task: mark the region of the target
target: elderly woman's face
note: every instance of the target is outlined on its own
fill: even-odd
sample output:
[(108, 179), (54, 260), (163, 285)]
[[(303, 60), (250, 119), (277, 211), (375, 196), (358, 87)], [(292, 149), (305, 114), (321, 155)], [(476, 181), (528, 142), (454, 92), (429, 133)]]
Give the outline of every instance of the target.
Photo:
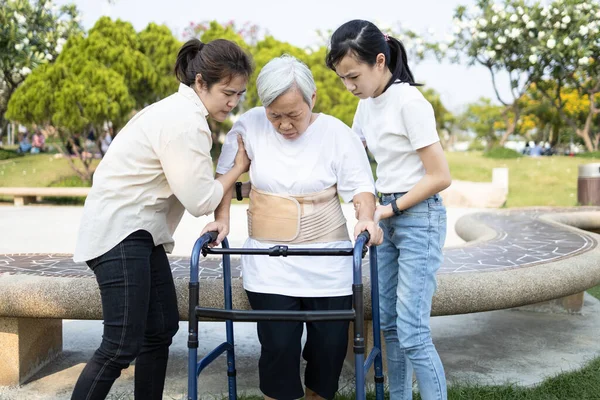
[(275, 99), (266, 109), (266, 115), (269, 120), (278, 133), (288, 140), (292, 140), (297, 138), (306, 131), (311, 122), (312, 114), (312, 109), (314, 105), (316, 94), (313, 94), (310, 106), (305, 102), (300, 91), (293, 88)]

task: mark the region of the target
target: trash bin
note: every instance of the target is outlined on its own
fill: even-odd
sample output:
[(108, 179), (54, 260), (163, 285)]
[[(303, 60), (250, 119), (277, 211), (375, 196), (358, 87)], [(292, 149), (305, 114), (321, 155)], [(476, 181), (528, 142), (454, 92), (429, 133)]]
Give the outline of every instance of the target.
[(596, 206), (600, 206), (600, 163), (592, 163), (588, 164), (579, 165), (578, 170), (578, 203), (583, 206), (587, 206), (591, 205)]

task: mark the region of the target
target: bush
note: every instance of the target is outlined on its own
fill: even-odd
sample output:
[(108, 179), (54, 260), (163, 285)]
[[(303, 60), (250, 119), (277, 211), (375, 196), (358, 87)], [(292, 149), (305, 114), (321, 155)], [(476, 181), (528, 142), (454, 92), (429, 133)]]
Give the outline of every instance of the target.
[(600, 151), (595, 151), (597, 152), (589, 152), (578, 154), (577, 153), (576, 157), (587, 158), (593, 158), (600, 159)]
[(484, 153), (484, 157), (495, 159), (512, 159), (521, 157), (522, 155), (518, 152), (514, 150), (502, 147), (494, 147)]
[(485, 150), (485, 147), (483, 143), (479, 140), (474, 140), (470, 142), (469, 146), (468, 151), (481, 151)]
[(0, 148), (0, 160), (5, 160), (13, 158), (21, 157), (24, 155), (15, 151), (14, 151), (3, 149)]

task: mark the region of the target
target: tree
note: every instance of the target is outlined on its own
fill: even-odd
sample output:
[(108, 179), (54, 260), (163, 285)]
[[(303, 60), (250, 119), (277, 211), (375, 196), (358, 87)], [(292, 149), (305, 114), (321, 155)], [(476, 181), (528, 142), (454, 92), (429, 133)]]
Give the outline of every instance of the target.
[[(79, 35), (70, 38), (55, 64), (36, 69), (17, 90), (9, 103), (7, 117), (25, 123), (50, 124), (56, 127), (64, 147), (73, 143), (73, 135), (94, 130), (99, 142), (103, 124), (111, 122), (116, 132), (130, 117), (132, 113), (170, 93), (177, 87), (173, 71), (166, 66), (176, 58), (177, 42), (168, 29), (152, 24), (138, 35), (129, 23), (101, 17), (87, 36)], [(84, 170), (79, 169), (73, 164), (75, 171), (85, 180), (91, 180), (90, 159), (84, 152), (76, 152)]]
[[(556, 0), (548, 5), (536, 7), (541, 21), (536, 35), (529, 38), (532, 46), (536, 48), (535, 77), (536, 88), (558, 112), (564, 121), (583, 141), (588, 151), (598, 150), (600, 135), (597, 128), (600, 111), (600, 43), (597, 39), (600, 29), (600, 5), (597, 1), (575, 0)], [(586, 105), (586, 109), (579, 112), (578, 105)], [(569, 97), (569, 93), (578, 95)]]
[(446, 109), (442, 102), (439, 94), (434, 89), (420, 87), (421, 91), (426, 99), (429, 101), (433, 108), (436, 122), (436, 127), (443, 146), (446, 147), (451, 137), (456, 120), (452, 113)]
[[(464, 6), (459, 6), (455, 11), (453, 36), (449, 43), (437, 44), (437, 50), (441, 55), (449, 55), (451, 60), (455, 62), (460, 62), (465, 58), (470, 65), (478, 64), (488, 69), (497, 99), (504, 107), (501, 116), (504, 120), (506, 128), (498, 143), (502, 146), (511, 134), (515, 133), (522, 113), (522, 108), (520, 101), (533, 81), (534, 70), (533, 65), (534, 58), (530, 56), (535, 50), (528, 47), (528, 41), (523, 39), (538, 23), (532, 16), (531, 10), (520, 0), (507, 0), (502, 5), (489, 0), (477, 0), (474, 6), (468, 9)], [(509, 77), (510, 93), (510, 99), (504, 98), (499, 91), (497, 78), (498, 74), (505, 74)]]
[(7, 122), (4, 115), (9, 101), (12, 95), (17, 88), (34, 69), (41, 65), (52, 62), (60, 54), (67, 39), (72, 35), (81, 31), (78, 12), (74, 5), (65, 5), (60, 7), (53, 5), (51, 0), (40, 0), (34, 3), (27, 0), (0, 0), (0, 133), (4, 132)]
[[(523, 110), (521, 100), (532, 84), (556, 110), (563, 120), (583, 141), (590, 152), (597, 149), (600, 138), (595, 126), (600, 110), (600, 105), (597, 95), (600, 91), (600, 42), (595, 39), (600, 31), (600, 5), (598, 1), (578, 0), (555, 0), (548, 4), (539, 1), (507, 0), (501, 5), (490, 0), (478, 0), (473, 8), (460, 7), (456, 10), (454, 35), (448, 47), (455, 51), (454, 60), (466, 57), (471, 64), (481, 64), (489, 69), (498, 100), (507, 107), (504, 116), (508, 126), (501, 143), (515, 130)], [(576, 90), (578, 97), (587, 97), (588, 107), (584, 120), (580, 121), (567, 112), (563, 89)], [(506, 72), (510, 78), (512, 101), (507, 101), (500, 96), (495, 77), (500, 72)], [(508, 120), (509, 111), (516, 115), (512, 123)]]
[(488, 149), (494, 146), (498, 141), (499, 134), (506, 129), (502, 116), (504, 107), (492, 104), (491, 100), (486, 98), (481, 98), (475, 103), (469, 104), (462, 117), (467, 129), (472, 130), (480, 138), (486, 140)]

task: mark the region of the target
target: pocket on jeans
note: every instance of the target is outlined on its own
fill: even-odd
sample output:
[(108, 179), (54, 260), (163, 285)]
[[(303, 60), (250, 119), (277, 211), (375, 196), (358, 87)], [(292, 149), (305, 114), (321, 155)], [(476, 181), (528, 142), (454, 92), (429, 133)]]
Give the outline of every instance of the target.
[(100, 259), (101, 256), (100, 256), (93, 259), (86, 261), (86, 263), (93, 272), (99, 263)]

